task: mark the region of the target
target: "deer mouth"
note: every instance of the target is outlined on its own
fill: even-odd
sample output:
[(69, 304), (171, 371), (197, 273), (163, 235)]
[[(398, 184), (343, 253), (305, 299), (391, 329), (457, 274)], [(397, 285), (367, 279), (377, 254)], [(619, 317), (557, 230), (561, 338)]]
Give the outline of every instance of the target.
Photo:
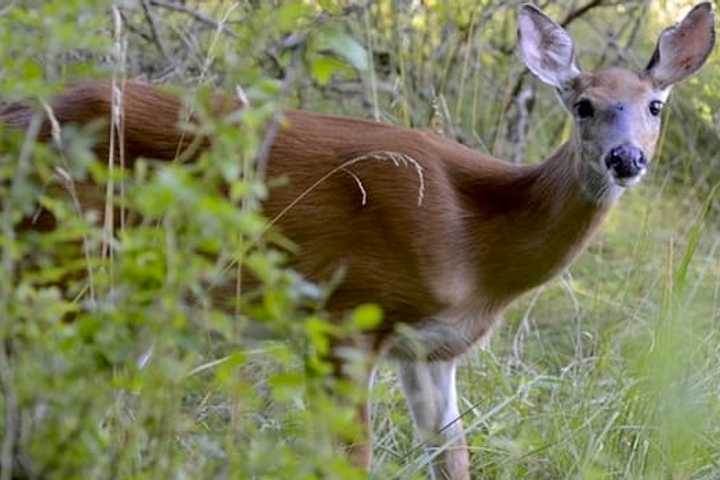
[(639, 183), (642, 178), (645, 174), (647, 170), (646, 168), (642, 168), (642, 169), (632, 176), (619, 177), (612, 172), (610, 172), (610, 177), (612, 182), (617, 186), (624, 188), (628, 188), (633, 186)]

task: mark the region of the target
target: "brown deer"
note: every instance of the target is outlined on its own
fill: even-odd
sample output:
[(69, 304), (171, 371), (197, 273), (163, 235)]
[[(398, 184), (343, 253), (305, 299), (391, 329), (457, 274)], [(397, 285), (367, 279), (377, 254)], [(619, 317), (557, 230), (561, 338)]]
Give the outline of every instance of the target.
[[(370, 360), (386, 355), (398, 363), (400, 381), (417, 428), (431, 450), (433, 478), (469, 479), (469, 458), (456, 401), (455, 376), (457, 358), (489, 333), (502, 311), (518, 296), (544, 283), (563, 270), (582, 251), (616, 200), (646, 174), (661, 128), (661, 111), (673, 85), (697, 71), (708, 58), (714, 43), (714, 18), (711, 3), (700, 3), (680, 23), (663, 31), (647, 67), (639, 72), (616, 68), (592, 72), (581, 71), (576, 62), (574, 42), (564, 29), (531, 4), (519, 7), (519, 51), (529, 70), (555, 90), (575, 122), (571, 138), (542, 163), (518, 166), (484, 155), (428, 131), (402, 128), (381, 123), (296, 111), (286, 112), (284, 125), (274, 141), (269, 156), (268, 175), (288, 177), (288, 185), (274, 189), (264, 207), (267, 217), (277, 217), (280, 230), (300, 247), (293, 266), (311, 280), (325, 280), (342, 266), (346, 275), (327, 305), (331, 314), (338, 315), (363, 302), (379, 303), (385, 313), (381, 328), (335, 347), (340, 360), (344, 346), (363, 349)], [(175, 96), (129, 81), (124, 90), (125, 153), (128, 158), (140, 156), (171, 160), (190, 139), (177, 128), (183, 105)], [(53, 102), (54, 115), (61, 124), (107, 118), (112, 107), (108, 82), (79, 83)], [(26, 129), (33, 112), (17, 105), (0, 116), (5, 123)], [(369, 442), (353, 447), (353, 459), (364, 466), (370, 462)], [(369, 389), (374, 361), (369, 361), (362, 380)], [(367, 405), (359, 405), (359, 417), (369, 431)], [(50, 127), (45, 124), (39, 136), (48, 139)], [(107, 139), (100, 139), (99, 151), (107, 151)]]

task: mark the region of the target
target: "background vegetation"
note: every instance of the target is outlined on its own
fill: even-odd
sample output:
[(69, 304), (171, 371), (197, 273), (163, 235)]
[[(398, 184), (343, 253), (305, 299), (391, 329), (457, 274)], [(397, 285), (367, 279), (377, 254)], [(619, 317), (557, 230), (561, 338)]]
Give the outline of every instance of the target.
[[(363, 478), (335, 450), (330, 439), (339, 433), (353, 438), (349, 411), (327, 399), (322, 353), (330, 330), (321, 310), (329, 286), (312, 286), (284, 267), (276, 238), (267, 238), (259, 206), (269, 187), (258, 168), (280, 109), (290, 107), (361, 116), (411, 126), (433, 128), (472, 147), (517, 162), (537, 162), (565, 139), (570, 123), (552, 93), (529, 76), (515, 54), (515, 2), (483, 0), (345, 2), (338, 0), (10, 0), (0, 3), (0, 98), (5, 102), (29, 98), (41, 105), (68, 80), (90, 77), (134, 78), (181, 87), (218, 142), (197, 164), (140, 162), (126, 174), (92, 159), (88, 131), (64, 128), (55, 148), (35, 144), (33, 137), (0, 130), (0, 408), (0, 480), (15, 478)], [(467, 356), (460, 377), (460, 400), (477, 478), (696, 478), (711, 479), (720, 476), (720, 340), (717, 325), (720, 288), (718, 217), (720, 71), (717, 51), (701, 74), (676, 89), (666, 113), (666, 128), (650, 179), (623, 198), (599, 237), (572, 270), (516, 305), (487, 347)], [(660, 31), (685, 13), (691, 2), (578, 0), (540, 3), (575, 35), (584, 68), (617, 65), (642, 68)], [(380, 370), (374, 390), (374, 478), (422, 478), (426, 462), (389, 367)], [(116, 231), (93, 222), (97, 212), (77, 210), (68, 178), (110, 184), (108, 199), (134, 219)], [(259, 290), (237, 289), (235, 314), (226, 314), (207, 293), (207, 284), (237, 276), (241, 264), (264, 280)], [(238, 119), (242, 127), (204, 115), (209, 90), (237, 93), (237, 86), (251, 105)], [(59, 229), (44, 233), (18, 231), (15, 226), (39, 201), (61, 220)], [(245, 340), (250, 317), (289, 341), (256, 343)], [(349, 317), (345, 332), (377, 322), (379, 313), (365, 305)], [(63, 290), (57, 285), (60, 278), (73, 278)]]

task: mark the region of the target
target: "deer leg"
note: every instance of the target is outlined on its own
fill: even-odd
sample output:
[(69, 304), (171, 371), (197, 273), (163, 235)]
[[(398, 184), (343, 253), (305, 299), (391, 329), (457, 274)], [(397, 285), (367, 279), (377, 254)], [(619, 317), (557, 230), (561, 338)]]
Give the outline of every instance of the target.
[(369, 399), (358, 399), (355, 407), (356, 411), (355, 416), (355, 420), (362, 429), (361, 438), (354, 442), (348, 445), (348, 452), (351, 463), (355, 466), (369, 471), (372, 460), (372, 431), (370, 419), (370, 410)]
[(372, 354), (360, 359), (355, 355), (351, 355), (348, 359), (336, 350), (333, 356), (333, 362), (335, 366), (334, 376), (336, 381), (351, 382), (356, 388), (349, 389), (349, 393), (344, 393), (340, 395), (341, 402), (349, 402), (354, 411), (354, 419), (361, 432), (359, 437), (350, 442), (345, 442), (345, 448), (351, 463), (358, 468), (369, 470), (372, 459), (372, 432), (370, 420), (370, 413), (369, 394), (375, 371), (375, 363)]
[(399, 368), (400, 382), (416, 427), (432, 460), (431, 466), (432, 478), (438, 480), (469, 480), (469, 456), (462, 426), (457, 408), (455, 379), (456, 365), (454, 361), (437, 362), (401, 362)]

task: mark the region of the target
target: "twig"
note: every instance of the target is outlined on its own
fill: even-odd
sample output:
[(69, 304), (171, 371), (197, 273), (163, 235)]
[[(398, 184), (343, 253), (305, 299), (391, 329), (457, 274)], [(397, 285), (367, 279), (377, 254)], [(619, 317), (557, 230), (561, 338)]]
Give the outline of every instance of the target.
[[(43, 102), (43, 106), (51, 126), (51, 135), (59, 153), (60, 158), (63, 164), (62, 168), (57, 166), (55, 170), (68, 193), (71, 199), (78, 218), (82, 218), (82, 208), (77, 191), (75, 183), (69, 173), (70, 169), (63, 149), (61, 130), (60, 124), (51, 107), (48, 103)], [(85, 259), (89, 285), (89, 289), (91, 304), (94, 308), (96, 298), (95, 295), (95, 285), (93, 269), (91, 259), (91, 245), (90, 240), (86, 234), (83, 234), (83, 254)]]
[(0, 382), (4, 399), (5, 408), (4, 417), (4, 438), (2, 442), (2, 449), (0, 455), (0, 480), (11, 480), (13, 478), (13, 453), (15, 450), (15, 442), (18, 436), (19, 422), (19, 418), (17, 400), (13, 387), (13, 383), (12, 372), (7, 353), (5, 338), (0, 338)]
[(153, 13), (148, 4), (148, 0), (141, 0), (141, 3), (145, 17), (148, 23), (151, 35), (152, 42), (153, 42), (159, 52), (165, 60), (170, 62), (172, 61), (168, 55), (166, 50), (159, 36), (156, 22), (155, 17)]
[[(229, 7), (225, 12), (221, 21), (217, 25), (216, 29), (209, 46), (203, 64), (198, 81), (199, 84), (203, 84), (214, 59), (213, 51), (219, 40), (225, 24), (234, 10), (240, 5), (236, 2)], [(182, 152), (182, 148), (186, 137), (186, 132), (183, 128), (176, 147), (175, 160), (180, 160), (183, 154), (191, 150), (193, 145), (191, 144), (190, 148)], [(187, 123), (192, 118), (193, 112), (192, 108), (188, 108), (182, 123)], [(193, 142), (199, 141), (195, 139)], [(200, 137), (196, 137), (198, 140)]]
[(649, 0), (645, 0), (642, 4), (637, 10), (638, 12), (633, 27), (625, 45), (624, 48), (625, 51), (630, 51), (637, 38), (641, 25), (644, 25), (643, 19), (646, 12), (649, 7)]
[(568, 14), (560, 23), (561, 26), (566, 27), (576, 19), (579, 18), (589, 11), (597, 7), (602, 6), (603, 0), (591, 0), (586, 4), (573, 11), (569, 12)]
[[(280, 128), (283, 114), (280, 108), (275, 111), (271, 120), (267, 127), (265, 135), (261, 144), (255, 156), (255, 162), (257, 175), (260, 180), (265, 179), (270, 151)], [(296, 72), (296, 66), (302, 57), (304, 41), (295, 49), (280, 90), (280, 97), (284, 96), (290, 89), (295, 80)]]
[(166, 0), (147, 0), (152, 5), (189, 15), (197, 21), (204, 24), (212, 27), (234, 38), (237, 38), (237, 34), (230, 30), (225, 26), (227, 22), (219, 22), (200, 12), (189, 8), (183, 5), (165, 1)]
[(120, 10), (120, 14), (123, 21), (127, 30), (132, 33), (137, 35), (147, 42), (153, 42), (153, 38), (141, 29), (131, 24), (124, 10)]
[[(118, 8), (113, 6), (112, 12), (114, 21), (114, 59), (117, 66), (113, 71), (111, 86), (111, 106), (110, 133), (108, 155), (108, 162), (109, 178), (107, 182), (102, 247), (102, 258), (108, 257), (110, 261), (110, 277), (112, 283), (114, 254), (111, 244), (114, 234), (114, 202), (115, 186), (114, 174), (115, 152), (117, 148), (121, 172), (125, 169), (124, 107), (123, 102), (125, 78), (125, 69), (127, 46), (127, 39), (124, 33), (122, 17)], [(120, 219), (121, 232), (124, 228), (125, 220), (124, 202), (125, 198), (124, 180), (121, 176), (120, 187), (120, 198), (121, 202)]]
[(10, 12), (15, 6), (15, 0), (12, 1), (12, 2), (1, 9), (0, 10), (0, 16), (3, 16)]

